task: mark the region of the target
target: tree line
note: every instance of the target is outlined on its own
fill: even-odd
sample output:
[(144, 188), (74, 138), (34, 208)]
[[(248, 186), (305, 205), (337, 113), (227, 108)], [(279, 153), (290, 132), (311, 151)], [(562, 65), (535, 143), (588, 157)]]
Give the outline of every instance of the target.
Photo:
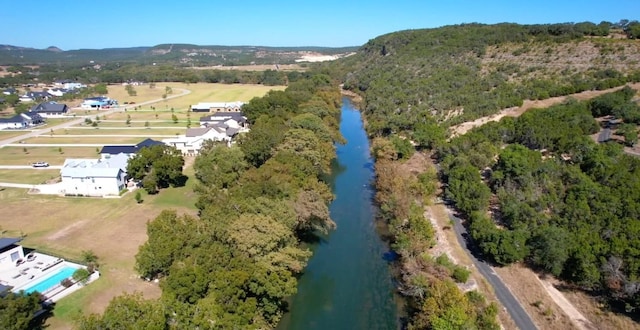
[(506, 118), (497, 123), (490, 123), (452, 140), (437, 149), (447, 186), (446, 195), (467, 218), (471, 235), (485, 257), (502, 266), (521, 261), (536, 269), (553, 274), (603, 299), (618, 311), (634, 312), (640, 305), (640, 283), (638, 279), (640, 268), (640, 180), (640, 159), (625, 154), (618, 142), (597, 144), (587, 136), (598, 132), (599, 126), (593, 117), (614, 113), (627, 120), (636, 119), (639, 106), (630, 100), (636, 91), (626, 89), (583, 102), (571, 101), (549, 108), (530, 111), (517, 118)]
[(145, 300), (139, 295), (124, 295), (114, 299), (103, 314), (86, 317), (79, 322), (79, 329), (121, 328), (126, 329), (211, 328), (215, 329), (246, 328), (264, 329), (275, 327), (287, 308), (286, 298), (296, 293), (297, 280), (312, 253), (303, 243), (313, 237), (314, 233), (331, 231), (335, 226), (329, 215), (328, 204), (334, 197), (323, 178), (330, 172), (330, 162), (335, 156), (334, 143), (343, 141), (338, 129), (340, 96), (335, 83), (326, 76), (316, 75), (292, 84), (284, 91), (271, 91), (265, 97), (252, 99), (243, 110), (252, 123), (252, 129), (231, 147), (213, 142), (204, 147), (195, 162), (198, 217), (166, 210), (147, 225), (148, 241), (141, 246), (136, 257), (136, 269), (143, 278), (160, 280), (163, 296), (158, 300)]

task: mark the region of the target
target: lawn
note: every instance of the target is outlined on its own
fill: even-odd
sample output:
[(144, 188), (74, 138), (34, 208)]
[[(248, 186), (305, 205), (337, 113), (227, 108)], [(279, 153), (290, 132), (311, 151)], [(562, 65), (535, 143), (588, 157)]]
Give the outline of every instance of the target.
[[(150, 127), (167, 127), (186, 128), (186, 120), (181, 120), (177, 123), (173, 123), (173, 121), (169, 120), (158, 120), (152, 119), (148, 120), (132, 119), (129, 125), (127, 126), (124, 119), (111, 121), (109, 120), (100, 122), (98, 128), (111, 127), (138, 127), (142, 128), (146, 127), (144, 123), (148, 122)], [(196, 121), (192, 119), (192, 126), (199, 125), (199, 116)], [(82, 125), (78, 126), (74, 126), (69, 128), (70, 131), (74, 127), (86, 127), (86, 125)]]
[(51, 144), (65, 149), (65, 144), (101, 144), (105, 145), (116, 144), (135, 144), (145, 139), (145, 136), (135, 137), (121, 137), (117, 136), (101, 137), (64, 137), (64, 135), (55, 135), (51, 136), (47, 135), (43, 135), (34, 138), (30, 138), (20, 141), (29, 144)]
[(165, 91), (166, 86), (172, 87), (173, 95), (181, 93), (181, 89), (187, 89), (192, 92), (188, 95), (174, 99), (163, 101), (153, 105), (159, 110), (164, 107), (170, 109), (172, 106), (176, 111), (189, 109), (189, 106), (201, 102), (219, 102), (248, 101), (255, 97), (259, 97), (265, 94), (270, 90), (284, 90), (287, 86), (272, 86), (241, 84), (223, 84), (201, 83), (192, 84), (180, 83), (157, 83), (155, 88), (151, 89), (148, 85), (134, 86), (138, 96), (130, 97), (126, 91), (124, 86), (118, 85), (108, 86), (109, 90), (108, 97), (118, 100), (121, 105), (125, 102), (129, 102), (133, 101), (137, 103), (153, 99), (161, 99)]
[(8, 139), (13, 137), (25, 134), (30, 132), (31, 131), (21, 130), (0, 130), (0, 140)]
[(0, 169), (0, 182), (18, 183), (31, 184), (39, 184), (46, 183), (46, 181), (52, 179), (60, 177), (60, 169), (40, 168), (34, 168), (32, 169)]
[(115, 136), (130, 135), (139, 135), (143, 136), (160, 135), (169, 135), (173, 136), (177, 134), (184, 134), (186, 130), (186, 127), (170, 128), (148, 128), (140, 127), (129, 129), (122, 129), (127, 127), (121, 124), (120, 126), (107, 129), (103, 128), (95, 129), (77, 129), (69, 128), (67, 129), (54, 131), (53, 137), (64, 137), (68, 135), (84, 135), (88, 136), (97, 135), (111, 135)]
[(169, 188), (152, 197), (143, 193), (143, 203), (137, 204), (134, 199), (135, 194), (130, 192), (119, 199), (81, 198), (69, 198), (27, 194), (24, 189), (10, 189), (0, 190), (0, 212), (11, 213), (12, 217), (4, 217), (0, 222), (6, 236), (26, 235), (22, 245), (31, 248), (35, 248), (43, 252), (50, 252), (70, 258), (79, 259), (83, 251), (92, 250), (99, 258), (101, 278), (95, 282), (56, 303), (54, 317), (49, 320), (50, 329), (72, 329), (74, 320), (78, 315), (102, 312), (112, 298), (125, 292), (131, 293), (135, 291), (142, 292), (146, 298), (157, 298), (161, 294), (157, 284), (140, 280), (134, 270), (137, 248), (146, 241), (146, 222), (155, 218), (164, 208), (170, 208), (182, 213), (196, 214), (193, 186), (193, 169), (187, 168), (184, 172), (191, 177), (185, 187)]
[(34, 162), (42, 161), (47, 162), (51, 165), (62, 165), (66, 158), (99, 158), (99, 149), (97, 151), (95, 147), (70, 147), (66, 146), (62, 147), (62, 153), (60, 153), (58, 147), (54, 146), (49, 147), (28, 147), (26, 154), (22, 147), (6, 147), (0, 148), (0, 165), (28, 165)]
[[(125, 112), (119, 112), (111, 114), (106, 117), (107, 120), (116, 120), (123, 124), (125, 123), (129, 115), (132, 122), (133, 121), (146, 121), (161, 120), (171, 122), (173, 122), (173, 118), (172, 116), (174, 113), (178, 120), (186, 121), (188, 119), (186, 110), (175, 111), (173, 114), (171, 111), (141, 111), (129, 110)], [(201, 114), (191, 113), (190, 112), (191, 120), (199, 120)]]

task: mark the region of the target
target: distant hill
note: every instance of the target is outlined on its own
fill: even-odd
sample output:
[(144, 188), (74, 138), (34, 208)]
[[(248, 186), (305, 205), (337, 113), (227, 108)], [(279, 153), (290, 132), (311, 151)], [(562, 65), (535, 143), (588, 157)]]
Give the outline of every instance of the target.
[(326, 47), (272, 47), (250, 46), (205, 46), (185, 44), (163, 44), (151, 47), (114, 48), (98, 49), (81, 49), (64, 51), (54, 46), (43, 49), (39, 49), (9, 45), (0, 45), (0, 65), (36, 65), (62, 63), (67, 64), (84, 64), (92, 61), (96, 63), (117, 62), (135, 62), (143, 64), (158, 63), (168, 63), (187, 66), (236, 65), (259, 64), (285, 64), (294, 63), (296, 59), (300, 59), (306, 54), (312, 53), (322, 55), (328, 55), (345, 54), (356, 51), (357, 47), (330, 48)]
[(640, 42), (635, 39), (628, 39), (624, 32), (610, 23), (594, 24), (589, 22), (574, 24), (524, 25), (506, 23), (493, 25), (467, 24), (430, 29), (400, 31), (380, 36), (369, 41), (358, 50), (357, 54), (336, 63), (346, 75), (344, 87), (365, 96), (364, 110), (367, 116), (369, 132), (373, 134), (387, 134), (391, 132), (412, 131), (416, 124), (427, 121), (449, 125), (496, 113), (500, 109), (520, 105), (524, 99), (541, 99), (594, 89), (602, 89), (640, 80)]

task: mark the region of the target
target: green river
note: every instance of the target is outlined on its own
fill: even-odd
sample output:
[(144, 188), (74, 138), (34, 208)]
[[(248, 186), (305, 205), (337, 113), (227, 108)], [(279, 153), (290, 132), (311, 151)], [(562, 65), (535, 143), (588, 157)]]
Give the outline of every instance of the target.
[(373, 202), (375, 192), (372, 186), (374, 177), (373, 161), (369, 151), (369, 142), (365, 133), (360, 112), (354, 108), (348, 99), (344, 97), (343, 102), (340, 129), (348, 144), (337, 146), (337, 160), (331, 181), (335, 199), (330, 206), (331, 216), (337, 224), (337, 229), (321, 239), (319, 243), (312, 247), (314, 253), (298, 284), (298, 292), (290, 301), (290, 313), (286, 314), (279, 326), (279, 330), (318, 329), (399, 329), (399, 315), (394, 293), (394, 283), (387, 259), (393, 254), (382, 240), (376, 229), (375, 218), (376, 209)]

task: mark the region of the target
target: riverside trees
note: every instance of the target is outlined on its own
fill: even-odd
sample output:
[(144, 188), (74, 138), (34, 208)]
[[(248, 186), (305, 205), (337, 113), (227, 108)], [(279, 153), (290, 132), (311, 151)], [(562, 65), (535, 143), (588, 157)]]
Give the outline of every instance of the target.
[[(328, 162), (336, 155), (333, 144), (341, 136), (333, 125), (339, 118), (338, 104), (340, 95), (330, 81), (317, 79), (303, 84), (292, 84), (283, 94), (267, 95), (267, 100), (255, 99), (248, 104), (255, 114), (251, 132), (234, 147), (212, 143), (204, 147), (194, 164), (196, 174), (199, 216), (179, 215), (174, 211), (164, 211), (148, 225), (148, 240), (140, 249), (136, 259), (136, 269), (145, 278), (159, 278), (162, 291), (161, 305), (154, 301), (143, 301), (134, 297), (116, 298), (106, 310), (114, 312), (87, 318), (82, 322), (88, 330), (112, 324), (136, 323), (138, 319), (153, 318), (159, 328), (274, 328), (286, 307), (285, 298), (295, 293), (298, 276), (312, 253), (301, 244), (302, 240), (317, 231), (326, 232), (336, 226), (329, 216), (327, 204), (333, 198), (329, 188), (321, 178), (329, 172)], [(131, 305), (133, 313), (123, 314), (118, 312), (123, 304)], [(141, 173), (146, 166), (138, 166)]]

